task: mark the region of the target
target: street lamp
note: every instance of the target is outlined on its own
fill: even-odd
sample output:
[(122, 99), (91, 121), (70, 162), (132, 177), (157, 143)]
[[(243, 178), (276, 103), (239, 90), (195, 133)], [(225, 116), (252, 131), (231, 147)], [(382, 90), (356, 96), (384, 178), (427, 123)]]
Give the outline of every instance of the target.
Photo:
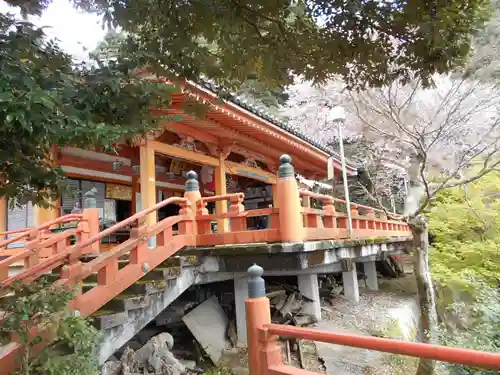
[[(348, 221), (348, 234), (350, 238), (352, 234), (352, 218), (350, 206), (350, 201), (348, 188), (347, 173), (346, 163), (345, 158), (342, 132), (342, 128), (345, 122), (346, 118), (346, 113), (344, 108), (340, 106), (336, 106), (329, 110), (327, 119), (329, 123), (337, 124), (337, 129), (339, 141), (340, 154), (341, 160), (343, 180), (344, 192)], [(333, 196), (333, 190), (332, 193)]]

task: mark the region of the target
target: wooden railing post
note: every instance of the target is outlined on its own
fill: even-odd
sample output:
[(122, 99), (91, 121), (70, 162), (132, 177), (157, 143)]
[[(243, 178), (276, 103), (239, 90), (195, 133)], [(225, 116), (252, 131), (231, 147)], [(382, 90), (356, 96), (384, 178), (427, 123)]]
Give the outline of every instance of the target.
[[(248, 285), (248, 298), (245, 303), (248, 355), (248, 366), (250, 375), (266, 375), (268, 366), (269, 359), (281, 362), (281, 350), (276, 344), (276, 338), (274, 338), (274, 342), (266, 337), (261, 337), (261, 329), (271, 323), (270, 306), (269, 299), (266, 297), (265, 284), (263, 277), (263, 268), (255, 264), (248, 269), (249, 278)], [(261, 340), (266, 340), (265, 345), (262, 345)]]
[[(100, 230), (99, 215), (98, 209), (95, 207), (91, 208), (86, 208), (83, 212), (83, 216), (82, 220), (78, 223), (77, 228), (81, 231), (79, 241), (84, 241), (98, 234)], [(96, 241), (84, 249), (82, 249), (82, 253), (100, 253), (100, 242)]]
[(367, 229), (373, 232), (374, 231), (376, 230), (375, 223), (375, 214), (373, 209), (369, 208), (368, 208), (366, 213), (367, 219), (368, 217), (367, 224)]
[(305, 233), (301, 211), (301, 207), (298, 187), (293, 166), (291, 165), (292, 159), (289, 155), (282, 155), (280, 158), (280, 166), (278, 170), (278, 200), (280, 227), (280, 234), (282, 242), (300, 242), (305, 240)]
[[(199, 188), (198, 176), (196, 172), (191, 170), (187, 174), (187, 179), (185, 185), (185, 190), (184, 197), (190, 202), (184, 207), (181, 206), (180, 215), (188, 215), (192, 217), (192, 220), (184, 221), (179, 223), (179, 234), (187, 235), (196, 236), (197, 232), (197, 225), (195, 217), (195, 214), (197, 210), (197, 202), (201, 200), (201, 196)], [(195, 243), (193, 241), (193, 246)]]
[[(328, 200), (324, 202), (323, 210), (324, 212), (324, 224), (325, 228), (331, 228), (335, 230), (337, 229), (336, 211), (335, 208), (333, 200)], [(337, 235), (336, 233), (335, 236)]]
[[(197, 234), (210, 234), (212, 233), (212, 229), (211, 222), (208, 220), (200, 220), (202, 221), (197, 221)], [(207, 204), (203, 199), (201, 199), (197, 202), (197, 206), (196, 217), (207, 215), (208, 215)]]
[[(247, 220), (246, 216), (241, 217), (231, 218), (230, 222), (231, 224), (231, 231), (234, 232), (239, 231), (243, 231), (247, 230)], [(240, 213), (245, 211), (243, 203), (244, 196), (241, 194), (230, 199), (230, 212), (235, 212)]]

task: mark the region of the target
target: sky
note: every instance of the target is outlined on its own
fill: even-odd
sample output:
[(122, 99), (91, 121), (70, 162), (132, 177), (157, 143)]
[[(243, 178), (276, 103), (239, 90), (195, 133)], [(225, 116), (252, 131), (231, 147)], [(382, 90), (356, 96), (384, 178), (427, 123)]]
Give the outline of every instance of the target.
[[(46, 26), (45, 32), (51, 38), (59, 39), (59, 46), (66, 52), (72, 55), (78, 60), (83, 60), (87, 58), (88, 52), (93, 50), (104, 37), (105, 31), (101, 25), (100, 18), (96, 15), (90, 14), (75, 10), (68, 0), (55, 0), (49, 7), (41, 17), (36, 17), (30, 18), (31, 22), (39, 27)], [(18, 14), (17, 9), (9, 6), (2, 0), (0, 0), (0, 12), (8, 12)]]

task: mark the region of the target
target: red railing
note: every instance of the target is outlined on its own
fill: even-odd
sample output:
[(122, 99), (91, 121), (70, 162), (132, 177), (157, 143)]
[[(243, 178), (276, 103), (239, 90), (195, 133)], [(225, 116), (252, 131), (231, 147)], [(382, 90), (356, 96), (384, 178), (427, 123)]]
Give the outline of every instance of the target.
[[(395, 218), (389, 219), (383, 210), (363, 205), (352, 203), (350, 205), (353, 231), (350, 238), (348, 232), (348, 216), (346, 211), (337, 213), (335, 204), (346, 204), (345, 200), (305, 190), (299, 190), (299, 194), (302, 198), (302, 205), (301, 210), (306, 230), (307, 240), (336, 239), (382, 237), (389, 237), (408, 236), (410, 233), (409, 226), (404, 222)], [(313, 199), (322, 202), (322, 208), (313, 208), (304, 206), (304, 198)]]
[(262, 268), (255, 265), (249, 268), (250, 277), (249, 284), (249, 299), (245, 302), (246, 312), (248, 350), (248, 359), (250, 375), (312, 375), (316, 373), (296, 368), (283, 363), (281, 350), (277, 343), (278, 336), (289, 338), (304, 339), (372, 350), (435, 360), (475, 367), (496, 370), (500, 370), (500, 353), (482, 352), (473, 350), (397, 340), (340, 333), (308, 328), (296, 327), (271, 323), (270, 306), (269, 300), (265, 295), (265, 291)]
[[(244, 193), (235, 193), (226, 195), (209, 197), (200, 199), (197, 203), (196, 222), (197, 220), (197, 235), (196, 242), (198, 246), (206, 246), (224, 244), (250, 243), (263, 242), (276, 242), (280, 240), (279, 233), (278, 216), (279, 210), (275, 208), (271, 208), (250, 210), (245, 210), (243, 203), (244, 199)], [(206, 208), (207, 203), (219, 201), (230, 202), (229, 212), (209, 214)], [(268, 221), (267, 228), (249, 230), (247, 218), (264, 217)], [(229, 231), (225, 232), (223, 228), (218, 228), (217, 234), (213, 232), (211, 224), (214, 221), (221, 221), (221, 219), (230, 220)]]
[[(0, 260), (0, 281), (5, 280), (9, 277), (9, 267), (21, 265), (26, 270), (38, 263), (39, 261), (64, 250), (70, 243), (73, 238), (76, 243), (98, 232), (98, 217), (95, 215), (89, 215), (89, 210), (84, 214), (74, 214), (66, 215), (45, 223), (39, 227), (22, 230), (7, 232), (8, 233), (16, 232), (21, 234), (15, 237), (0, 242), (0, 256), (5, 256), (5, 259)], [(56, 225), (60, 225), (66, 223), (74, 223), (74, 228), (69, 229), (58, 233), (51, 233), (50, 228)], [(17, 242), (22, 242), (24, 247), (9, 249), (3, 248)]]
[(18, 236), (12, 237), (2, 241), (0, 241), (0, 250), (2, 250), (12, 243), (19, 242), (25, 240), (29, 237), (34, 233), (40, 232), (44, 230), (49, 230), (52, 226), (70, 222), (78, 223), (79, 221), (83, 219), (83, 214), (69, 214), (45, 223), (37, 228), (28, 228), (9, 231), (4, 232), (0, 232), (0, 237), (7, 236), (15, 234), (19, 234)]
[[(144, 276), (148, 272), (156, 267), (186, 245), (194, 245), (194, 217), (188, 200), (184, 198), (173, 197), (165, 200), (148, 209), (144, 210), (105, 230), (72, 246), (67, 246), (57, 253), (40, 262), (37, 258), (30, 268), (19, 274), (12, 276), (2, 281), (1, 286), (7, 287), (17, 280), (28, 283), (44, 275), (55, 272), (60, 266), (60, 278), (53, 284), (57, 286), (81, 287), (88, 277), (97, 274), (97, 284), (89, 283), (90, 287), (84, 291), (78, 287), (77, 297), (70, 306), (70, 310), (78, 311), (80, 316), (87, 316), (93, 313)], [(87, 263), (82, 263), (81, 257), (89, 247), (98, 246), (103, 238), (129, 225), (133, 226), (130, 238), (109, 251), (100, 254), (94, 259)], [(179, 216), (169, 217), (149, 227), (144, 223), (147, 215), (171, 203), (181, 204), (181, 210)], [(15, 368), (17, 356), (22, 352), (22, 348), (19, 344), (11, 343), (8, 350), (0, 351), (0, 362), (7, 367), (6, 374)], [(148, 250), (148, 242), (151, 238), (158, 241), (154, 251)], [(171, 227), (177, 223), (179, 227), (179, 235), (174, 235)], [(97, 209), (88, 209), (87, 213), (97, 214)]]

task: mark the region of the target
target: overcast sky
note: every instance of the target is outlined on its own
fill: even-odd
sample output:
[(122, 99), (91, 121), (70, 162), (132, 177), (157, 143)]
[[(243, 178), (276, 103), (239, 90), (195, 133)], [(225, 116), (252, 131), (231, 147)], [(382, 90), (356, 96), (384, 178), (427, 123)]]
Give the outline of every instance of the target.
[[(32, 18), (31, 21), (38, 26), (50, 26), (45, 31), (49, 37), (58, 39), (60, 47), (64, 49), (67, 53), (71, 54), (78, 60), (85, 59), (89, 53), (83, 50), (85, 48), (90, 51), (96, 47), (99, 41), (103, 39), (105, 32), (101, 26), (100, 18), (98, 16), (78, 11), (74, 9), (68, 0), (55, 0), (41, 17)], [(0, 0), (0, 12), (8, 12), (18, 14), (17, 9), (9, 6), (2, 0)]]

